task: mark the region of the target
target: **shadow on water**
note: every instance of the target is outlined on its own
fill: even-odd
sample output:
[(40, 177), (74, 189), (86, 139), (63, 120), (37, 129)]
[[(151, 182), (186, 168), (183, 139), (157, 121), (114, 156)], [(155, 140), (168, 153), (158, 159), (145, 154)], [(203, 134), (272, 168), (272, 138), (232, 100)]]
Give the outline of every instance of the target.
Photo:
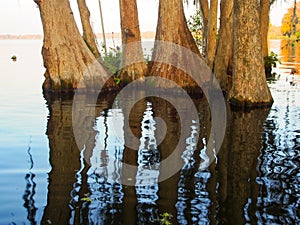
[[(90, 104), (88, 96), (82, 96), (81, 105), (95, 111), (94, 117), (82, 117), (80, 123), (83, 130), (82, 140), (75, 140), (72, 125), (72, 112), (73, 96), (62, 96), (55, 98), (46, 96), (49, 112), (47, 131), (50, 149), (50, 161), (52, 169), (49, 174), (48, 199), (41, 224), (161, 224), (163, 212), (169, 215), (168, 220), (173, 224), (264, 224), (268, 222), (279, 223), (299, 222), (299, 131), (293, 139), (294, 143), (279, 143), (287, 149), (284, 156), (273, 153), (279, 145), (277, 135), (279, 126), (273, 117), (277, 114), (267, 109), (254, 110), (247, 112), (236, 112), (228, 110), (227, 128), (223, 144), (218, 154), (213, 155), (207, 151), (207, 141), (210, 131), (210, 114), (207, 102), (202, 99), (195, 99), (194, 102), (199, 113), (199, 118), (188, 118), (182, 122), (190, 127), (188, 132), (180, 134), (180, 119), (175, 109), (169, 102), (157, 97), (145, 98), (139, 101), (131, 111), (127, 111), (126, 105), (130, 103), (132, 96), (120, 99), (114, 95), (100, 96), (96, 105)], [(161, 172), (160, 161), (168, 157), (177, 144), (181, 150), (181, 156), (176, 163), (182, 164), (182, 169), (166, 180), (158, 182)], [(139, 140), (138, 152), (128, 147), (132, 137), (125, 135), (130, 130)], [(155, 116), (164, 120), (167, 130), (165, 138), (161, 140), (162, 135)], [(135, 170), (127, 171), (122, 167), (122, 162), (137, 166)], [(136, 186), (121, 185), (121, 181), (125, 178), (134, 181)], [(185, 107), (185, 100), (178, 98), (178, 105)], [(180, 135), (184, 135), (186, 142), (179, 142)], [(133, 91), (132, 95), (145, 95), (141, 92)], [(128, 113), (130, 122), (123, 119)], [(298, 148), (288, 151), (297, 144)], [(212, 156), (215, 161), (209, 165)], [(198, 144), (195, 136), (199, 135)], [(30, 199), (27, 194), (23, 199)]]

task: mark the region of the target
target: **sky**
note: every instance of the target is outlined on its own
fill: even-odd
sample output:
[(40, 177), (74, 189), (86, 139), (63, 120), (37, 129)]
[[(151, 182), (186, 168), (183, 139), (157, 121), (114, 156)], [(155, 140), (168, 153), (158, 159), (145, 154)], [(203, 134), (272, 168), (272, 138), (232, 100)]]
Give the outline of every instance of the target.
[[(0, 34), (42, 34), (43, 32), (39, 12), (39, 10), (33, 0), (0, 0)], [(155, 31), (157, 21), (158, 5), (159, 0), (137, 0), (139, 12), (140, 27), (141, 31)], [(101, 0), (103, 15), (105, 26), (105, 32), (120, 32), (119, 0)], [(281, 25), (281, 20), (288, 7), (293, 6), (293, 0), (278, 0), (271, 8), (271, 23), (274, 25)], [(97, 34), (101, 32), (101, 27), (98, 0), (86, 0), (88, 6), (91, 12), (91, 22), (94, 30)], [(76, 3), (76, 0), (70, 0), (71, 5), (77, 22), (80, 24), (79, 14)], [(195, 11), (191, 5), (186, 10), (188, 14), (192, 14)]]

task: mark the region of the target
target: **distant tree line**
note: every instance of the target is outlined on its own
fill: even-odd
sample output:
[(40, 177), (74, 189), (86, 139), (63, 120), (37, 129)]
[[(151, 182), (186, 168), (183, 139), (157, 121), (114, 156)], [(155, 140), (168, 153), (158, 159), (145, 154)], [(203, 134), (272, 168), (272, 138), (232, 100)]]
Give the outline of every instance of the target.
[(281, 31), (284, 36), (292, 37), (290, 36), (295, 35), (298, 33), (300, 34), (300, 2), (297, 3), (295, 0), (294, 5), (294, 6), (289, 8), (286, 13), (285, 13), (283, 18), (282, 21)]

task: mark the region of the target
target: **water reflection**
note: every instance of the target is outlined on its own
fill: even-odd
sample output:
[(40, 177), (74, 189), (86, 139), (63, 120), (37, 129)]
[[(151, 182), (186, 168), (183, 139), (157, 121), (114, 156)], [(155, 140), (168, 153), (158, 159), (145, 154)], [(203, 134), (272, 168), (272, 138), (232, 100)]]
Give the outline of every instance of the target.
[(157, 223), (158, 213), (158, 209), (156, 205), (158, 198), (157, 191), (158, 193), (158, 183), (160, 155), (158, 149), (155, 135), (156, 131), (156, 122), (153, 115), (152, 103), (148, 102), (143, 118), (141, 125), (142, 129), (142, 132), (140, 140), (140, 147), (138, 153), (138, 168), (136, 176), (136, 190), (137, 204), (136, 208), (138, 215), (138, 224), (153, 224)]
[(280, 50), (281, 48), (280, 55), (282, 63), (281, 68), (282, 69), (289, 69), (288, 73), (289, 71), (290, 73), (290, 69), (293, 68), (297, 70), (297, 74), (299, 74), (300, 70), (300, 45), (298, 42), (287, 40), (281, 40), (280, 43)]
[[(182, 155), (178, 159), (182, 165), (182, 169), (166, 181), (151, 185), (127, 186), (117, 183), (127, 173), (119, 162), (125, 162), (138, 166), (127, 177), (137, 184), (145, 184), (149, 180), (157, 181), (161, 175), (160, 161), (170, 155), (170, 150), (177, 144), (180, 127), (178, 121), (178, 114), (171, 105), (164, 101), (150, 98), (142, 100), (131, 113), (125, 107), (133, 99), (133, 94), (143, 96), (143, 92), (135, 92), (122, 100), (117, 99), (113, 108), (114, 96), (100, 96), (96, 106), (91, 105), (89, 98), (82, 96), (79, 102), (86, 110), (96, 109), (90, 118), (79, 115), (79, 128), (88, 132), (82, 132), (81, 138), (75, 142), (72, 126), (72, 96), (47, 97), (48, 111), (44, 107), (44, 101), (41, 96), (40, 87), (43, 77), (35, 75), (43, 73), (42, 61), (39, 57), (40, 41), (6, 41), (2, 43), (3, 50), (15, 48), (21, 54), (16, 64), (3, 60), (1, 65), (9, 75), (3, 80), (1, 100), (2, 123), (1, 144), (1, 192), (2, 203), (0, 211), (0, 224), (159, 224), (162, 213), (166, 212), (174, 216), (169, 220), (175, 224), (300, 224), (300, 182), (299, 178), (300, 122), (300, 75), (296, 73), (296, 86), (291, 87), (285, 78), (292, 67), (297, 67), (299, 73), (300, 54), (299, 44), (292, 46), (280, 40), (271, 40), (271, 49), (280, 55), (282, 63), (277, 72), (281, 75), (280, 79), (270, 85), (275, 102), (269, 113), (261, 110), (248, 112), (229, 112), (226, 136), (216, 162), (206, 169), (210, 159), (215, 159), (214, 155), (207, 151), (207, 138), (210, 133), (210, 117), (208, 108), (204, 100), (195, 100), (199, 115), (199, 122), (197, 126), (190, 120), (185, 121), (189, 128), (181, 147)], [(138, 152), (125, 146), (125, 142), (133, 142), (125, 133), (130, 130), (124, 116), (130, 113), (131, 131), (137, 136)], [(162, 117), (170, 130), (162, 143), (162, 134), (155, 117)], [(44, 116), (49, 112), (47, 136), (44, 139)], [(196, 147), (193, 140), (195, 133), (199, 133), (200, 141)], [(32, 142), (27, 149), (26, 143), (32, 134)], [(178, 103), (184, 108), (185, 102), (178, 98)], [(47, 175), (50, 161), (53, 170)], [(48, 148), (47, 137), (49, 141), (50, 155), (48, 162)], [(109, 160), (113, 153), (118, 160)], [(280, 43), (286, 48), (280, 49)]]
[(31, 147), (29, 144), (27, 152), (28, 153), (29, 161), (30, 166), (29, 171), (25, 176), (26, 185), (25, 190), (25, 192), (23, 196), (24, 204), (23, 206), (26, 208), (27, 212), (27, 218), (31, 225), (33, 225), (37, 224), (36, 218), (37, 208), (35, 205), (34, 194), (35, 196), (36, 190), (35, 192), (36, 186), (36, 184), (34, 180), (35, 176), (36, 175), (30, 171), (32, 170), (34, 165), (33, 158), (31, 152)]
[(73, 185), (76, 181), (75, 174), (80, 168), (80, 151), (76, 144), (72, 130), (72, 96), (65, 96), (51, 99), (53, 98), (46, 96), (49, 110), (49, 116), (47, 128), (47, 135), (49, 140), (50, 154), (50, 162), (52, 169), (49, 175), (48, 195), (47, 204), (45, 208), (43, 217), (42, 224), (69, 224), (72, 213), (72, 210), (76, 210), (70, 205), (71, 195), (73, 189)]
[(257, 161), (261, 148), (261, 134), (263, 130), (263, 124), (268, 114), (269, 109), (261, 109), (259, 110), (253, 110), (249, 112), (232, 112), (227, 131), (228, 131), (224, 145), (224, 149), (220, 150), (219, 156), (220, 160), (217, 166), (217, 171), (219, 179), (216, 188), (220, 194), (221, 200), (219, 204), (220, 215), (219, 220), (227, 224), (241, 224), (250, 223), (256, 224), (257, 220), (255, 216), (258, 186), (256, 182), (257, 173), (256, 169)]
[(300, 104), (297, 100), (298, 93), (292, 90), (289, 90), (276, 95), (281, 104), (272, 109), (269, 116), (264, 125), (264, 132), (262, 136), (264, 145), (260, 154), (258, 167), (259, 173), (257, 180), (259, 187), (258, 206), (259, 210), (258, 217), (260, 222), (264, 224), (298, 224), (300, 221), (300, 197), (299, 193), (300, 187), (300, 176), (299, 172), (300, 160), (300, 135), (299, 122), (300, 116), (299, 112), (300, 108)]
[[(49, 175), (48, 200), (41, 224), (160, 224), (161, 214), (168, 212), (171, 224), (240, 224), (295, 223), (299, 222), (299, 150), (300, 130), (296, 121), (299, 121), (299, 105), (295, 107), (292, 94), (286, 93), (285, 106), (276, 105), (272, 109), (254, 110), (248, 112), (228, 111), (229, 115), (225, 139), (218, 155), (212, 155), (207, 149), (207, 140), (210, 135), (210, 114), (206, 99), (194, 99), (200, 118), (187, 118), (182, 122), (191, 128), (183, 134), (179, 132), (178, 113), (170, 103), (160, 98), (145, 98), (137, 103), (131, 112), (126, 106), (130, 104), (132, 96), (120, 99), (115, 96), (101, 96), (96, 105), (91, 105), (87, 96), (83, 96), (80, 104), (96, 111), (93, 117), (82, 117), (79, 124), (87, 132), (76, 143), (72, 127), (72, 96), (61, 96), (57, 98), (48, 98), (49, 116), (47, 134), (49, 139), (51, 170)], [(162, 172), (160, 161), (168, 157), (179, 143), (182, 157), (176, 163), (182, 163), (181, 170), (165, 181), (157, 183)], [(24, 196), (24, 201), (33, 203), (24, 205), (30, 211), (29, 215), (34, 214), (34, 202), (30, 200), (34, 193), (34, 186), (28, 185), (28, 194)], [(163, 119), (168, 130), (165, 137), (162, 141), (160, 130), (156, 117)], [(125, 135), (130, 129), (137, 139), (138, 149), (134, 150), (126, 145), (135, 138)], [(132, 179), (136, 186), (121, 185), (125, 173), (125, 179)], [(132, 171), (126, 171), (123, 167), (124, 162), (138, 167)], [(184, 110), (188, 110), (183, 99), (176, 99)], [(186, 142), (178, 143), (180, 135), (184, 135)], [(131, 94), (144, 96), (144, 93), (135, 91)], [(212, 161), (211, 156), (216, 159), (208, 168), (207, 163)], [(34, 175), (27, 181), (32, 184)], [(129, 122), (123, 119), (129, 114)], [(197, 135), (200, 141), (196, 142)]]

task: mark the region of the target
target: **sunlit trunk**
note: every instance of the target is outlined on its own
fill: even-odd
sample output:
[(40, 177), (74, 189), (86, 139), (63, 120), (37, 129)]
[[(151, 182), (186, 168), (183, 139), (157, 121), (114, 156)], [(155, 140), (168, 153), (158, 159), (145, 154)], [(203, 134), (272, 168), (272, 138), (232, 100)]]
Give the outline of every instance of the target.
[(262, 51), (262, 46), (259, 19), (259, 3), (255, 1), (236, 0), (234, 3), (234, 46), (233, 69), (233, 77), (232, 86), (229, 97), (231, 104), (241, 107), (254, 107), (270, 106), (273, 101), (269, 88), (266, 81)]
[(83, 38), (89, 48), (92, 52), (95, 57), (98, 58), (100, 57), (100, 52), (99, 54), (98, 48), (96, 42), (95, 36), (92, 29), (90, 22), (90, 12), (86, 4), (86, 1), (84, 0), (77, 0), (77, 2), (80, 14), (83, 31)]
[(268, 54), (268, 38), (269, 22), (270, 4), (270, 0), (260, 0), (260, 23), (261, 27), (262, 43), (262, 47), (263, 57), (266, 57)]
[[(102, 86), (108, 76), (108, 74), (105, 69), (99, 64), (94, 56), (85, 43), (79, 32), (74, 19), (73, 13), (68, 0), (53, 0), (49, 1), (38, 1), (44, 32), (44, 39), (42, 53), (46, 69), (45, 76), (46, 79), (43, 86), (44, 90), (65, 91), (72, 91), (77, 88), (93, 88), (97, 84)], [(114, 85), (113, 81), (108, 82), (108, 87), (113, 87)]]
[(128, 83), (133, 80), (139, 79), (144, 77), (147, 70), (147, 66), (145, 61), (143, 55), (139, 25), (138, 13), (136, 0), (120, 0), (120, 15), (121, 19), (122, 41), (122, 68), (120, 73), (120, 77), (123, 82)]
[(207, 43), (207, 62), (208, 66), (212, 69), (213, 68), (214, 58), (216, 53), (217, 35), (217, 24), (218, 4), (218, 0), (210, 0), (209, 16), (208, 20), (208, 24)]
[[(181, 0), (160, 0), (159, 5), (159, 10), (158, 23), (156, 33), (156, 42), (154, 48), (152, 59), (152, 62), (149, 67), (150, 75), (155, 76), (159, 76), (171, 80), (175, 82), (182, 87), (195, 87), (195, 83), (193, 81), (186, 73), (179, 69), (174, 66), (169, 65), (159, 62), (171, 61), (179, 64), (186, 61), (191, 65), (190, 68), (196, 67), (196, 62), (189, 59), (185, 59), (187, 53), (183, 51), (177, 51), (172, 47), (165, 48), (164, 43), (173, 43), (182, 46), (198, 55), (200, 58), (200, 54), (196, 44), (188, 28), (185, 17), (183, 8), (183, 4)], [(156, 84), (159, 86), (165, 88), (165, 83)]]
[(203, 42), (202, 41), (203, 54), (206, 55), (207, 55), (207, 39), (208, 25), (209, 9), (208, 0), (200, 0), (200, 7), (202, 15), (203, 25), (203, 38), (202, 36)]
[(222, 90), (227, 91), (229, 86), (230, 86), (229, 81), (230, 81), (228, 75), (232, 75), (232, 68), (233, 46), (233, 0), (222, 0), (220, 7), (221, 12), (220, 19), (220, 23), (219, 36), (217, 48), (214, 64), (214, 73), (219, 83)]

